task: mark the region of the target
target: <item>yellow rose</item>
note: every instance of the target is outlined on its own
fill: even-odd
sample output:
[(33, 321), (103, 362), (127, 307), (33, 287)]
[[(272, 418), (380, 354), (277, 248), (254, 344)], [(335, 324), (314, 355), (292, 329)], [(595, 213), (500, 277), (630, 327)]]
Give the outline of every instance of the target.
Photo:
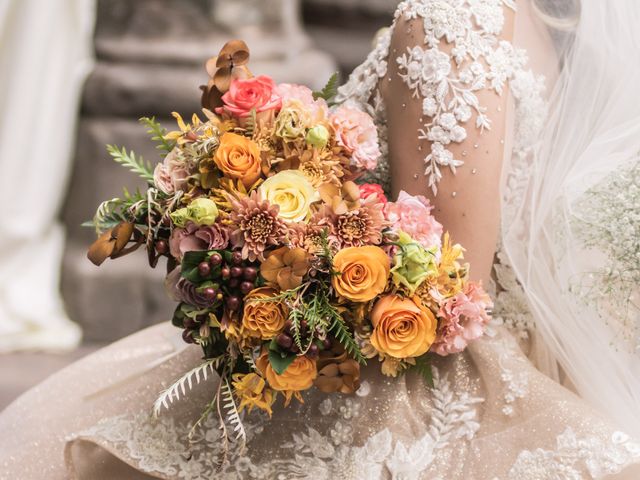
[(264, 349), (261, 355), (256, 362), (256, 365), (265, 377), (270, 387), (274, 390), (286, 392), (295, 392), (310, 389), (317, 375), (316, 361), (304, 356), (298, 356), (287, 368), (280, 376), (271, 367), (268, 356), (268, 350)]
[(279, 206), (279, 217), (285, 221), (292, 222), (300, 222), (305, 221), (309, 218), (311, 204), (319, 199), (319, 195), (307, 178), (299, 170), (284, 170), (269, 178), (260, 185), (258, 192), (262, 199), (267, 200), (270, 204)]
[(405, 358), (421, 356), (428, 351), (435, 339), (436, 334), (437, 322), (432, 312), (422, 304), (419, 299), (403, 298), (397, 295), (391, 294), (383, 297), (376, 302), (370, 316), (371, 322), (374, 328), (371, 337), (371, 343), (377, 351), (395, 358)]
[(252, 290), (245, 298), (242, 322), (243, 329), (252, 337), (260, 338), (263, 340), (269, 340), (281, 332), (288, 317), (288, 309), (281, 301), (261, 301), (261, 299), (268, 299), (275, 296), (277, 292), (274, 288), (263, 287)]
[(340, 250), (333, 259), (333, 267), (337, 274), (332, 277), (332, 284), (338, 295), (355, 302), (367, 302), (383, 292), (387, 284), (390, 271), (390, 260), (388, 256), (379, 246), (363, 246), (361, 247), (351, 247)]
[(218, 168), (228, 177), (241, 180), (245, 187), (249, 187), (260, 177), (261, 171), (261, 160), (259, 148), (255, 142), (241, 135), (229, 132), (223, 134), (220, 140), (220, 144), (214, 156), (214, 160)]

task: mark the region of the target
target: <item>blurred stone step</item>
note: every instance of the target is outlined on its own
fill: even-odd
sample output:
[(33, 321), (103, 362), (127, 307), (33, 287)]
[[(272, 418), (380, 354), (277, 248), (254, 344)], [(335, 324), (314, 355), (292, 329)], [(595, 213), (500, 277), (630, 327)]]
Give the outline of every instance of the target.
[(81, 326), (85, 342), (110, 342), (128, 335), (153, 324), (170, 320), (176, 305), (165, 293), (163, 282), (166, 271), (164, 261), (160, 261), (156, 269), (152, 269), (148, 266), (146, 254), (143, 248), (127, 256), (114, 260), (109, 259), (99, 267), (94, 266), (86, 257), (87, 244), (72, 241), (68, 241), (63, 263), (62, 280), (62, 291), (67, 310), (71, 318)]
[[(154, 165), (161, 160), (160, 154), (146, 132), (145, 127), (134, 119), (112, 118), (94, 118), (82, 117), (79, 123), (73, 173), (62, 214), (69, 238), (82, 242), (87, 246), (94, 240), (95, 234), (91, 228), (81, 227), (81, 223), (92, 219), (97, 207), (102, 201), (122, 196), (122, 188), (126, 187), (131, 192), (137, 188), (146, 189), (146, 183), (136, 175), (115, 162), (106, 151), (105, 144), (113, 144), (125, 147), (129, 150), (133, 150)], [(171, 119), (164, 119), (164, 124), (173, 128), (175, 122)]]
[[(83, 99), (83, 113), (92, 116), (127, 116), (131, 117), (152, 116), (169, 116), (172, 111), (177, 111), (187, 116), (194, 112), (200, 112), (200, 94), (199, 85), (206, 84), (208, 78), (204, 68), (204, 60), (194, 65), (171, 64), (127, 63), (99, 62), (86, 83)], [(267, 60), (251, 60), (251, 69), (256, 74), (263, 74), (271, 76), (278, 82), (301, 83), (313, 89), (320, 89), (336, 69), (336, 63), (329, 55), (319, 50), (308, 49), (298, 57)], [(219, 50), (212, 48), (205, 59)]]
[[(372, 48), (372, 43), (377, 29), (353, 31), (347, 31), (325, 26), (309, 26), (306, 30), (318, 48), (329, 53), (335, 60), (339, 67), (342, 76), (341, 80), (344, 82), (353, 69), (363, 62)], [(349, 44), (349, 48), (344, 47)]]

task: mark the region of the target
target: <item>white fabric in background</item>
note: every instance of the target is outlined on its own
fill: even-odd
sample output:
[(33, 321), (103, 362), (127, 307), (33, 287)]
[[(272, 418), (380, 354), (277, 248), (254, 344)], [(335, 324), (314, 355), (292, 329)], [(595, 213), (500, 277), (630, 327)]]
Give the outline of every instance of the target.
[(95, 0), (0, 0), (0, 351), (27, 349), (55, 350), (73, 348), (82, 336), (79, 327), (70, 321), (65, 313), (59, 291), (60, 266), (64, 247), (64, 230), (57, 220), (57, 214), (65, 195), (73, 151), (75, 126), (82, 84), (92, 65), (92, 40), (95, 11)]

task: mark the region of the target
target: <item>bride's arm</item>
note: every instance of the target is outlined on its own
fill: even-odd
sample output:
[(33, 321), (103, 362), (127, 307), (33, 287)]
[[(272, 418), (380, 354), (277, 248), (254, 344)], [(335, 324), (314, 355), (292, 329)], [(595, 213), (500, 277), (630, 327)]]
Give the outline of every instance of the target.
[[(458, 80), (460, 72), (452, 55), (452, 46), (443, 35), (436, 49), (429, 52), (429, 46), (425, 44), (425, 31), (423, 19), (419, 17), (411, 20), (398, 19), (391, 38), (387, 76), (381, 82), (381, 91), (387, 108), (389, 151), (393, 195), (401, 190), (427, 196), (435, 207), (434, 214), (451, 234), (453, 241), (466, 247), (465, 259), (472, 265), (471, 278), (489, 280), (498, 233), (500, 212), (499, 185), (503, 158), (507, 107), (506, 82), (500, 95), (488, 83), (485, 87), (472, 91), (491, 122), (490, 130), (476, 128), (477, 111), (465, 123), (463, 114), (457, 124), (466, 130), (466, 138), (459, 143), (454, 140), (444, 146), (455, 158), (463, 161), (464, 165), (458, 167), (454, 175), (448, 166), (440, 166), (442, 177), (437, 184), (437, 195), (428, 186), (425, 158), (431, 151), (433, 142), (427, 139), (420, 139), (419, 129), (426, 123), (443, 119), (442, 112), (429, 116), (423, 112), (424, 91), (417, 93), (410, 87), (411, 80), (401, 78), (408, 70), (400, 57), (411, 58), (409, 50), (417, 46), (437, 61), (443, 73), (451, 66), (446, 78)], [(514, 12), (504, 7), (505, 20), (502, 32), (496, 39), (511, 40), (513, 26)], [(423, 88), (437, 90), (443, 78), (435, 74), (430, 82), (422, 82)], [(447, 105), (453, 97), (451, 84), (444, 101)], [(487, 64), (481, 56), (480, 63), (487, 69)], [(431, 127), (432, 137), (439, 134)], [(464, 61), (460, 71), (470, 64)], [(444, 65), (445, 56), (450, 57)], [(461, 132), (457, 129), (458, 141)]]

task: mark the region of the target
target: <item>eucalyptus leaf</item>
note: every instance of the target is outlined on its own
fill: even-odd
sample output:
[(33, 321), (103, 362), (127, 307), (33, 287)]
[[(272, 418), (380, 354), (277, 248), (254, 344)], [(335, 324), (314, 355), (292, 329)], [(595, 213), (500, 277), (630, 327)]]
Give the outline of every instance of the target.
[(296, 355), (292, 353), (281, 351), (274, 339), (271, 343), (269, 347), (269, 354), (268, 358), (272, 368), (278, 375), (282, 375), (293, 361), (296, 359)]

